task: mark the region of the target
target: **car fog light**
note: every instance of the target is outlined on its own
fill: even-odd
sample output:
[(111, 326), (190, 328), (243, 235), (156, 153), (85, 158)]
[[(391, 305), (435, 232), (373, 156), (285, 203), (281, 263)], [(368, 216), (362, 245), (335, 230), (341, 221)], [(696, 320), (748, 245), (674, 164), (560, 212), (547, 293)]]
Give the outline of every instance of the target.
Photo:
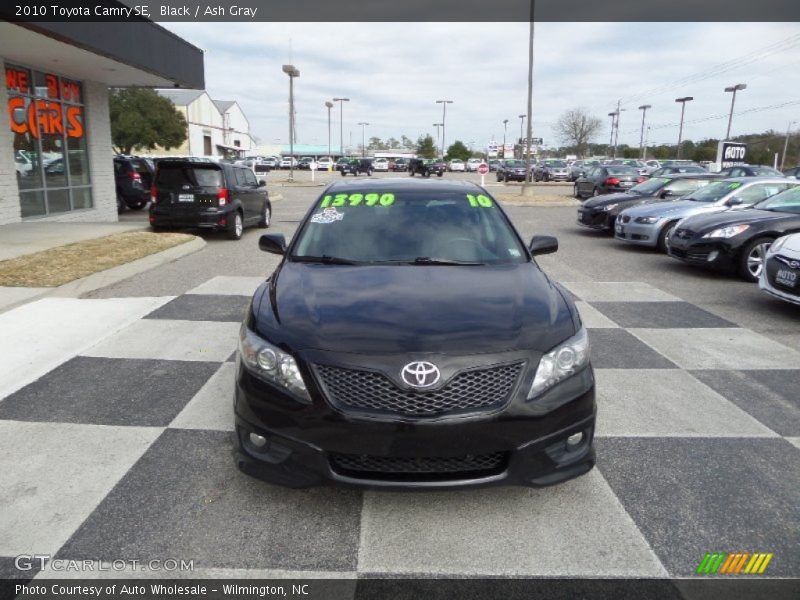
[(260, 367), (268, 371), (274, 371), (278, 363), (278, 358), (276, 353), (271, 348), (263, 348), (257, 355), (257, 361)]
[(582, 443), (584, 438), (584, 432), (579, 432), (574, 434), (573, 434), (567, 438), (567, 446), (569, 449), (573, 449)]
[(263, 436), (259, 435), (255, 433), (249, 433), (249, 440), (252, 445), (259, 448), (263, 448), (267, 443), (267, 439)]
[(717, 259), (719, 255), (719, 251), (715, 250), (711, 252), (710, 252), (707, 258), (707, 262), (712, 262)]

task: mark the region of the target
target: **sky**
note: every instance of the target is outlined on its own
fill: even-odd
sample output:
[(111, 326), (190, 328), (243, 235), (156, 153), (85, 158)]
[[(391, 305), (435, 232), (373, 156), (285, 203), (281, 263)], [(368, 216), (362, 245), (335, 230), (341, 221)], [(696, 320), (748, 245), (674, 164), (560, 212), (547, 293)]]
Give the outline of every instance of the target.
[[(508, 142), (520, 137), (520, 114), (526, 113), (529, 24), (525, 23), (163, 23), (169, 29), (205, 51), (206, 88), (213, 99), (237, 100), (248, 118), (252, 134), (265, 144), (288, 143), (288, 78), (280, 68), (291, 61), (301, 72), (295, 83), (297, 144), (328, 144), (326, 101), (338, 96), (352, 99), (344, 105), (344, 145), (361, 143), (361, 122), (368, 122), (366, 138), (437, 136), (433, 124), (442, 121), (442, 106), (434, 101), (448, 98), (445, 133), (447, 145), (457, 139), (479, 151), (492, 139), (502, 143), (506, 118)], [(731, 98), (723, 88), (744, 82), (749, 87), (737, 94), (731, 135), (786, 129), (790, 121), (800, 120), (800, 23), (537, 23), (535, 27), (533, 95), (533, 136), (543, 138), (545, 147), (561, 145), (552, 126), (567, 108), (583, 107), (603, 121), (595, 142), (606, 143), (609, 139), (611, 118), (607, 116), (621, 102), (619, 142), (639, 146), (643, 104), (653, 105), (647, 112), (648, 144), (677, 143), (680, 108), (675, 97), (694, 96), (687, 105), (682, 139), (724, 138)], [(331, 114), (331, 145), (339, 145), (338, 103)]]

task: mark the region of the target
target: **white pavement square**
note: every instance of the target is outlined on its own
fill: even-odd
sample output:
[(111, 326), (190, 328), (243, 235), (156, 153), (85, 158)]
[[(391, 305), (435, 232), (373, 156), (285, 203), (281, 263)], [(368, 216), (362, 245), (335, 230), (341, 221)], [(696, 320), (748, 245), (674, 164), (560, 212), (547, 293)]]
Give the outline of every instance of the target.
[(800, 437), (788, 437), (787, 440), (799, 449), (800, 449)]
[(761, 335), (746, 329), (727, 328), (651, 329), (632, 329), (629, 332), (684, 369), (800, 369), (800, 353)]
[(656, 577), (666, 575), (662, 565), (599, 471), (595, 469), (580, 478), (546, 489), (502, 488), (420, 494), (365, 492), (362, 515), (358, 570), (362, 572), (490, 575), (629, 576)]
[(195, 429), (204, 429), (226, 431), (233, 431), (233, 397), (235, 370), (235, 363), (228, 362), (223, 364), (176, 417), (170, 425), (171, 428)]
[(684, 371), (659, 369), (596, 369), (595, 373), (597, 385), (596, 391), (598, 407), (597, 436), (676, 436), (687, 437), (738, 436), (757, 437), (778, 435), (732, 403)]
[(265, 281), (266, 277), (224, 276), (217, 276), (186, 292), (188, 294), (213, 295), (231, 295), (252, 296), (259, 285)]
[(89, 515), (112, 488), (142, 455), (161, 432), (161, 428), (120, 427), (51, 423), (0, 421), (0, 541), (0, 555), (13, 556), (20, 554), (54, 554)]
[(589, 282), (560, 282), (581, 300), (588, 302), (656, 302), (660, 301), (669, 302), (679, 301), (682, 299), (662, 291), (655, 287), (642, 282)]
[(84, 352), (85, 356), (113, 358), (149, 359), (224, 362), (233, 353), (236, 348), (240, 324), (233, 322), (190, 321), (159, 319), (145, 319), (137, 322), (124, 329), (111, 339), (104, 341)]
[(587, 328), (618, 328), (618, 325), (589, 304), (583, 301), (575, 301), (576, 308), (577, 308), (584, 326)]
[(45, 298), (0, 314), (0, 355), (3, 359), (0, 363), (0, 399), (42, 376), (59, 365), (171, 300), (172, 296), (107, 299)]

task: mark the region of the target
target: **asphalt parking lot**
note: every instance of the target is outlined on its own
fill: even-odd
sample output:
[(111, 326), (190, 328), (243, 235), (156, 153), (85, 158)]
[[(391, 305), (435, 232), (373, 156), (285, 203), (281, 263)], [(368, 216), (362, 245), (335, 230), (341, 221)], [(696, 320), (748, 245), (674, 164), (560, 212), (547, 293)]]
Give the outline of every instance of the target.
[[(22, 318), (41, 320), (43, 329), (68, 307), (76, 322), (62, 324), (53, 350), (12, 380), (0, 392), (0, 470), (9, 475), (0, 513), (0, 530), (15, 532), (0, 540), (0, 572), (13, 573), (12, 556), (37, 553), (77, 559), (194, 559), (195, 575), (398, 574), (691, 577), (706, 552), (773, 552), (767, 577), (800, 577), (800, 406), (800, 317), (796, 307), (763, 296), (754, 285), (693, 269), (654, 252), (631, 248), (576, 226), (574, 206), (508, 206), (508, 212), (525, 239), (536, 233), (558, 236), (560, 252), (539, 259), (543, 269), (573, 292), (589, 332), (598, 386), (597, 468), (579, 479), (543, 490), (511, 489), (405, 494), (339, 489), (288, 490), (249, 479), (237, 471), (230, 456), (232, 358), (240, 316), (254, 287), (277, 265), (277, 257), (258, 251), (259, 229), (249, 229), (238, 243), (210, 233), (204, 250), (78, 299), (49, 299), (0, 315), (0, 325), (9, 331)], [(283, 195), (273, 206), (273, 231), (290, 236), (321, 187), (279, 187), (286, 172), (270, 173), (271, 192)], [(572, 186), (546, 186), (536, 192), (569, 196)], [(127, 212), (124, 221), (146, 220), (146, 212)], [(491, 185), (490, 192), (520, 188)], [(447, 174), (477, 181), (478, 175)]]

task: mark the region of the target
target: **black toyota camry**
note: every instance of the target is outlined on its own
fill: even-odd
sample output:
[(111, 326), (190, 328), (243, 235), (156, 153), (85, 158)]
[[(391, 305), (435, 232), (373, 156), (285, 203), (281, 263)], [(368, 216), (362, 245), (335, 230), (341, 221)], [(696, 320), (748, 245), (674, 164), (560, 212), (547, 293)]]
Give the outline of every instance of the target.
[(256, 290), (240, 332), (235, 389), (236, 464), (246, 473), (279, 484), (302, 487), (331, 482), (372, 487), (440, 488), (486, 485), (547, 486), (588, 472), (594, 464), (595, 391), (586, 332), (569, 294), (542, 271), (533, 256), (557, 251), (556, 239), (537, 235), (526, 247), (502, 209), (484, 188), (465, 182), (385, 179), (334, 183), (313, 203), (288, 248), (282, 234), (261, 236), (260, 248), (284, 256), (272, 276)]
[(676, 200), (720, 177), (718, 175), (706, 174), (681, 175), (656, 177), (647, 180), (626, 191), (594, 197), (587, 200), (577, 209), (577, 224), (590, 228), (613, 233), (616, 217), (621, 211), (637, 205)]
[(774, 240), (784, 235), (800, 231), (800, 185), (775, 195), (746, 209), (692, 216), (679, 222), (669, 235), (669, 255), (689, 263), (725, 271), (738, 272), (743, 279), (753, 282), (757, 281), (761, 273), (767, 251)]

